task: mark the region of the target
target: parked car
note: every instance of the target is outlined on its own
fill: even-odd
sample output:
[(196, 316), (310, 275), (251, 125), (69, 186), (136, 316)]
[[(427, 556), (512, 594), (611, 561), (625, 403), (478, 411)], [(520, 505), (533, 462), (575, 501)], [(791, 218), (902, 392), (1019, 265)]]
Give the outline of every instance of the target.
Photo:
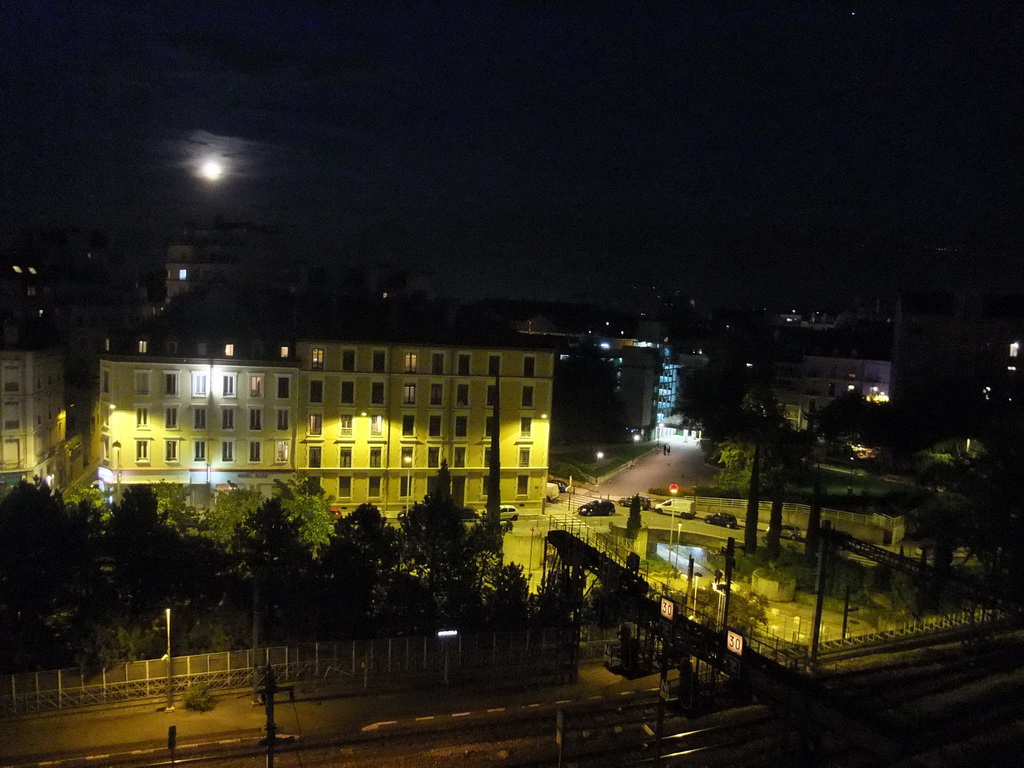
[(499, 513), (500, 521), (505, 522), (517, 521), (519, 518), (519, 511), (514, 505), (502, 505), (499, 509)]
[(558, 501), (562, 490), (558, 484), (553, 482), (546, 482), (546, 492), (545, 496), (547, 501), (553, 503)]
[[(641, 509), (648, 510), (652, 508), (652, 500), (648, 497), (641, 495), (636, 495), (639, 497)], [(632, 505), (633, 496), (626, 496), (618, 499), (618, 505), (623, 507), (630, 508)]]
[(694, 501), (689, 498), (671, 498), (656, 505), (654, 511), (662, 514), (671, 515), (683, 519), (692, 519), (696, 517), (695, 506)]
[(569, 484), (562, 480), (552, 478), (547, 482), (556, 484), (560, 493), (568, 492), (569, 488)]
[(733, 514), (719, 512), (706, 515), (704, 519), (708, 524), (733, 529), (738, 529), (739, 525), (737, 519)]
[(603, 516), (615, 514), (615, 506), (610, 500), (597, 500), (581, 505), (578, 510), (578, 514), (582, 516)]
[(780, 531), (780, 538), (785, 539), (789, 539), (795, 541), (803, 541), (803, 533), (800, 528), (794, 525), (782, 524)]
[(464, 507), (460, 509), (460, 516), (463, 521), (472, 522), (479, 520), (480, 516), (476, 509), (470, 507)]

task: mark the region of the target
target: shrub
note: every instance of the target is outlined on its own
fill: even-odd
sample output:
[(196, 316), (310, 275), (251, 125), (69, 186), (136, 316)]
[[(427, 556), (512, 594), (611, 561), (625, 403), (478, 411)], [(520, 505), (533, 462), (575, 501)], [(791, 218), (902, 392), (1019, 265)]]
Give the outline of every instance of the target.
[(184, 696), (184, 707), (189, 710), (196, 711), (201, 713), (210, 711), (214, 708), (215, 702), (209, 685), (204, 683), (194, 683), (186, 689)]

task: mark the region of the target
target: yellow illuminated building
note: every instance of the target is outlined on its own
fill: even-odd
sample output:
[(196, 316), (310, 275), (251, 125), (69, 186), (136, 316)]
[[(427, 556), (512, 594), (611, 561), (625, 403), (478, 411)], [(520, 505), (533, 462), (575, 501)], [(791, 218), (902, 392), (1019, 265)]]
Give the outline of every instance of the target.
[(493, 398), (499, 397), (500, 427), (501, 501), (531, 513), (540, 511), (546, 488), (553, 363), (551, 350), (313, 340), (277, 344), (265, 355), (259, 342), (180, 343), (137, 338), (129, 354), (105, 355), (100, 359), (100, 483), (114, 495), (126, 485), (165, 482), (189, 484), (194, 505), (207, 507), (214, 492), (235, 486), (254, 488), (269, 496), (275, 479), (315, 476), (343, 513), (367, 501), (392, 516), (427, 494), (427, 484), (446, 459), (452, 475), (454, 496), (459, 503), (482, 509), (485, 504)]

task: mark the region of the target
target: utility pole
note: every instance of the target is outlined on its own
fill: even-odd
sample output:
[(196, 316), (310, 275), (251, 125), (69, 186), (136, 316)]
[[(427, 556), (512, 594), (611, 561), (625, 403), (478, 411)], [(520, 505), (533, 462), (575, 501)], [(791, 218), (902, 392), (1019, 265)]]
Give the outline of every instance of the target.
[(812, 669), (816, 668), (820, 637), (820, 630), (825, 592), (825, 571), (827, 556), (827, 534), (831, 527), (830, 521), (825, 521), (821, 526), (826, 535), (822, 536), (819, 541), (817, 570), (815, 588), (816, 594), (814, 618), (810, 640), (810, 664)]
[(722, 628), (727, 630), (731, 593), (731, 584), (734, 566), (735, 566), (735, 539), (729, 536), (724, 553), (726, 560), (724, 599), (724, 604), (722, 622)]
[(265, 705), (266, 717), (266, 768), (274, 768), (274, 751), (276, 739), (276, 724), (274, 718), (275, 695), (278, 690), (272, 668), (268, 663), (265, 668), (265, 687), (260, 691)]

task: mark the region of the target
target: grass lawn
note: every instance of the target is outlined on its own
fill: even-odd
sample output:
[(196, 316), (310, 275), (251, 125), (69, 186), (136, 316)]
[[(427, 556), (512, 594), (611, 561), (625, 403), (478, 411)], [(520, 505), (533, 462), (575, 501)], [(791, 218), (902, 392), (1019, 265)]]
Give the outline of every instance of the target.
[[(653, 447), (650, 442), (644, 443), (602, 444), (591, 449), (576, 448), (560, 453), (556, 447), (551, 448), (550, 467), (551, 474), (565, 479), (570, 475), (586, 475), (594, 477), (600, 477), (644, 454)], [(603, 453), (603, 458), (597, 459), (597, 452)]]

